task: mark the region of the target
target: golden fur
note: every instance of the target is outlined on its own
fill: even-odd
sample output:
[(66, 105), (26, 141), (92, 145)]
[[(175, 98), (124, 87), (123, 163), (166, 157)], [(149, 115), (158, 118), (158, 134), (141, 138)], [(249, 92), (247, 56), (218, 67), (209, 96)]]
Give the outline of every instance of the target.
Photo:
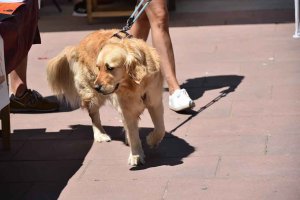
[(144, 163), (144, 154), (139, 136), (138, 127), (139, 117), (146, 107), (147, 108), (154, 124), (154, 130), (147, 137), (147, 144), (152, 147), (158, 145), (163, 138), (165, 133), (163, 115), (162, 92), (162, 85), (163, 81), (160, 66), (159, 57), (155, 49), (151, 48), (142, 40), (134, 38), (123, 38), (111, 37), (119, 30), (100, 30), (90, 34), (79, 43), (79, 45), (67, 47), (58, 55), (49, 61), (47, 69), (48, 82), (55, 93), (60, 96), (65, 96), (66, 100), (74, 107), (79, 105), (87, 109), (90, 117), (91, 117), (95, 140), (99, 142), (111, 140), (103, 128), (100, 121), (99, 108), (104, 104), (105, 100), (110, 100), (120, 113), (122, 117), (124, 126), (126, 133), (126, 139), (130, 146), (129, 164), (133, 166)]

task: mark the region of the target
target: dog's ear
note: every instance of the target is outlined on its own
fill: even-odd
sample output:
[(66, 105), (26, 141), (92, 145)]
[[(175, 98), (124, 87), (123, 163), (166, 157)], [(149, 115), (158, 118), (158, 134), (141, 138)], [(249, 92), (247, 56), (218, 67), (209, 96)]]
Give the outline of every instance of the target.
[(147, 74), (147, 68), (144, 63), (145, 63), (145, 59), (143, 55), (140, 55), (136, 53), (131, 52), (129, 53), (128, 54), (126, 60), (126, 70), (129, 76), (138, 84), (140, 84), (142, 80)]
[(135, 82), (139, 84), (146, 75), (158, 72), (160, 69), (160, 60), (158, 55), (155, 49), (151, 47), (147, 46), (147, 45), (144, 41), (137, 39), (131, 39), (129, 40), (124, 40), (124, 42), (129, 42), (124, 46), (127, 46), (127, 52), (128, 54), (126, 58), (126, 65), (127, 71), (129, 75)]

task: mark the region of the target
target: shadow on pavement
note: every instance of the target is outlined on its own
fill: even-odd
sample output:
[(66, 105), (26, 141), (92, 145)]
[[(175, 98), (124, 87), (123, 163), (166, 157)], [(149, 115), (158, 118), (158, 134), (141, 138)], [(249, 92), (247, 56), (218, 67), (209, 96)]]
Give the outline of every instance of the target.
[[(167, 133), (162, 141), (158, 147), (153, 149), (149, 148), (146, 142), (146, 137), (154, 128), (150, 128), (140, 127), (139, 130), (144, 152), (146, 157), (146, 164), (136, 167), (131, 168), (131, 170), (141, 170), (149, 168), (162, 166), (164, 165), (173, 166), (178, 165), (183, 163), (183, 159), (187, 157), (195, 151), (195, 148), (188, 143), (184, 140), (172, 134)], [(110, 135), (113, 140), (117, 140), (123, 142), (125, 146), (125, 137), (123, 127), (111, 127), (106, 126), (105, 129), (108, 133), (115, 133)], [(129, 152), (129, 146), (128, 148), (128, 154)]]
[(46, 98), (46, 99), (50, 101), (59, 103), (59, 110), (55, 112), (70, 112), (79, 108), (81, 107), (79, 106), (75, 108), (71, 107), (69, 103), (66, 103), (68, 102), (64, 99), (61, 100), (61, 101), (56, 97), (58, 96), (53, 95), (51, 96), (44, 97)]
[(188, 91), (190, 97), (194, 100), (198, 99), (203, 96), (204, 92), (210, 90), (218, 89), (223, 88), (227, 88), (223, 90), (222, 90), (218, 96), (213, 99), (208, 103), (197, 110), (188, 110), (180, 112), (181, 114), (185, 114), (190, 115), (186, 120), (181, 123), (176, 127), (170, 131), (170, 134), (174, 132), (183, 125), (203, 111), (217, 102), (228, 95), (230, 93), (235, 91), (238, 86), (242, 81), (244, 78), (244, 76), (234, 75), (223, 75), (219, 76), (216, 76), (204, 77), (189, 79), (185, 83), (180, 86)]
[[(62, 191), (66, 186), (70, 178), (81, 168), (85, 158), (93, 144), (93, 134), (92, 127), (87, 125), (74, 125), (69, 128), (58, 132), (46, 132), (46, 129), (25, 129), (15, 130), (12, 136), (12, 150), (9, 152), (0, 151), (0, 193), (1, 199), (9, 200), (10, 199), (29, 199), (34, 200), (47, 199), (52, 200), (57, 199)], [(146, 136), (153, 128), (141, 128), (140, 129), (140, 134), (146, 156), (146, 164), (143, 166), (134, 170), (143, 169), (165, 165), (178, 165), (183, 163), (182, 159), (193, 153), (195, 148), (189, 145), (186, 141), (171, 134), (167, 134), (160, 145), (157, 149), (149, 149), (146, 144), (145, 140)], [(113, 140), (124, 142), (123, 127), (104, 126), (105, 130), (109, 133)]]
[(147, 145), (145, 139), (143, 141), (143, 147), (146, 157), (145, 161), (147, 162), (144, 165), (133, 167), (129, 170), (135, 171), (136, 170), (142, 170), (155, 167), (164, 166), (164, 165), (169, 166), (174, 166), (179, 165), (183, 163), (183, 159), (187, 157), (192, 154), (195, 150), (195, 147), (192, 146), (184, 140), (174, 135), (167, 133), (165, 137), (157, 148), (153, 149), (150, 149)]
[(93, 143), (92, 137), (92, 132), (87, 129), (87, 126), (75, 126), (67, 130), (61, 130), (58, 132), (46, 132), (46, 129), (33, 129), (15, 130), (12, 136), (12, 150), (9, 152), (0, 151), (0, 193), (1, 199), (33, 199), (31, 200), (48, 199), (53, 200), (58, 198), (61, 192), (67, 184), (69, 180), (78, 170), (81, 167), (85, 157), (89, 151)]
[(244, 76), (234, 75), (218, 75), (220, 76), (215, 76), (201, 77), (189, 79), (184, 83), (180, 87), (185, 88), (188, 90), (190, 97), (194, 100), (195, 100), (203, 96), (204, 92), (210, 90), (218, 89), (226, 87), (228, 88), (224, 90), (219, 93), (227, 94), (231, 92), (234, 92), (235, 90), (242, 81), (244, 78)]

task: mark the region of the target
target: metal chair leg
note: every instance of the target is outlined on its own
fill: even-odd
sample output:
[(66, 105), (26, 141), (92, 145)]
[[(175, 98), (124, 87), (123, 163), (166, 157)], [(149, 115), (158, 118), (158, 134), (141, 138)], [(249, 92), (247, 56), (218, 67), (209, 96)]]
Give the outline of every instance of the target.
[(294, 0), (295, 2), (295, 34), (292, 36), (295, 38), (300, 38), (299, 22), (299, 0)]

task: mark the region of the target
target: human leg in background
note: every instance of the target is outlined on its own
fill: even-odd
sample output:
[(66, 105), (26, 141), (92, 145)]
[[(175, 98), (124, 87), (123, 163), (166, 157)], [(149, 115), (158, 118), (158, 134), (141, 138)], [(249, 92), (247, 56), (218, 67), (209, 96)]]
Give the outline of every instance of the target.
[(18, 97), (23, 95), (27, 89), (27, 84), (26, 86), (27, 80), (27, 75), (26, 77), (27, 67), (27, 63), (28, 57), (26, 56), (21, 62), (17, 68), (10, 73), (10, 79), (11, 91), (15, 96), (19, 96)]
[(150, 30), (150, 24), (147, 16), (145, 12), (143, 12), (138, 19), (133, 25), (131, 29), (130, 28), (130, 33), (135, 37), (140, 39), (144, 39), (142, 40), (147, 41)]
[(169, 89), (169, 108), (175, 111), (180, 111), (185, 109), (194, 107), (195, 103), (191, 100), (185, 89), (180, 89), (178, 81), (176, 77), (175, 62), (173, 49), (171, 40), (169, 32), (169, 17), (168, 12), (167, 5), (165, 0), (152, 0), (148, 6), (145, 11), (141, 16), (134, 24), (131, 29), (131, 34), (136, 37), (146, 40), (151, 27), (152, 41), (153, 45), (158, 52), (161, 58), (161, 64), (163, 73), (168, 85)]
[(83, 17), (87, 16), (87, 11), (86, 0), (75, 0), (74, 2), (73, 13), (72, 15), (74, 16)]
[(10, 78), (11, 91), (12, 93), (10, 99), (10, 108), (11, 112), (15, 113), (22, 112), (50, 112), (57, 111), (59, 107), (57, 102), (52, 102), (42, 97), (42, 95), (37, 92), (38, 91), (28, 89), (27, 86), (27, 55), (20, 63), (16, 69), (14, 70), (9, 74)]

